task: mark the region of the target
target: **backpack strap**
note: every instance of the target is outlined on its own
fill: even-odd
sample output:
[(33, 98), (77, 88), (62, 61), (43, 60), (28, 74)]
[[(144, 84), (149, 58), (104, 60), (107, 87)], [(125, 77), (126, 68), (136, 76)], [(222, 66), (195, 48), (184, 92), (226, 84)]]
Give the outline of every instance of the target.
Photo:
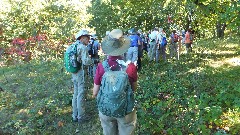
[[(102, 63), (103, 67), (105, 72), (110, 71), (111, 71), (111, 68), (108, 63), (108, 60), (104, 60)], [(126, 70), (128, 66), (125, 66), (117, 61), (119, 67), (120, 67), (122, 71), (126, 71)]]
[(103, 67), (105, 72), (110, 71), (110, 68), (107, 60), (104, 60), (102, 63)]

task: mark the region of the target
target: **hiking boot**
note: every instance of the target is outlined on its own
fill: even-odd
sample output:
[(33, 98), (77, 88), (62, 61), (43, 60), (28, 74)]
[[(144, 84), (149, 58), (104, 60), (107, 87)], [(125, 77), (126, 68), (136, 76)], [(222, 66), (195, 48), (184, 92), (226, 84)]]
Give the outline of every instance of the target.
[(87, 115), (83, 115), (82, 117), (78, 119), (78, 123), (82, 123), (87, 121), (91, 119), (91, 116)]

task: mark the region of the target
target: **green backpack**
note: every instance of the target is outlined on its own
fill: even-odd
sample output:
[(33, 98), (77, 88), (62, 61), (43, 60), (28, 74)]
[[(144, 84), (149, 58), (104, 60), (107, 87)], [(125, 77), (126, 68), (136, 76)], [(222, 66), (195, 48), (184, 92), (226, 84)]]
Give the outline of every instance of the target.
[(64, 64), (65, 68), (68, 72), (75, 73), (79, 71), (81, 67), (81, 62), (80, 64), (77, 60), (77, 44), (75, 43), (71, 44), (73, 45), (68, 46), (64, 54)]
[(105, 73), (104, 74), (102, 78), (101, 85), (100, 89), (97, 96), (97, 102), (98, 110), (103, 114), (107, 116), (119, 118), (121, 118), (125, 116), (129, 113), (133, 111), (135, 104), (134, 95), (131, 86), (129, 82), (128, 76), (125, 70), (119, 71), (113, 71), (111, 70), (107, 61), (103, 61), (102, 65), (103, 65)]

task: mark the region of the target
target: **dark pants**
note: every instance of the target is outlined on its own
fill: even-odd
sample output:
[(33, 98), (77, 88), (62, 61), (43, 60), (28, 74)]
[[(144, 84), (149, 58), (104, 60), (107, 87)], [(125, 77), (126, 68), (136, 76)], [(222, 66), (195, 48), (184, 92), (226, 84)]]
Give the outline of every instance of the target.
[(141, 69), (141, 65), (142, 67), (141, 63), (141, 59), (143, 55), (143, 51), (139, 46), (138, 51), (138, 55), (137, 66), (137, 70), (140, 71)]
[(147, 43), (143, 43), (143, 51), (144, 49), (147, 53), (148, 51), (148, 44)]
[(166, 60), (166, 46), (164, 46), (160, 45), (160, 55), (162, 55), (163, 60)]
[(141, 69), (141, 57), (138, 57), (137, 64), (137, 70), (140, 71)]
[(191, 43), (186, 43), (186, 47), (187, 53), (192, 52), (192, 48)]

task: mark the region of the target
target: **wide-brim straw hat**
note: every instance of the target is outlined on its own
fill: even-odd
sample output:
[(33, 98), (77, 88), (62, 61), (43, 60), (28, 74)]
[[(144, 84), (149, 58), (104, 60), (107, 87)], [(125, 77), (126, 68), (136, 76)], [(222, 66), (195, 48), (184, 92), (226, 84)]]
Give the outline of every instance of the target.
[(115, 29), (111, 31), (108, 36), (105, 37), (102, 41), (102, 49), (105, 54), (112, 56), (118, 56), (123, 54), (129, 49), (130, 45), (130, 38), (126, 36), (124, 36), (122, 30), (118, 29)]

